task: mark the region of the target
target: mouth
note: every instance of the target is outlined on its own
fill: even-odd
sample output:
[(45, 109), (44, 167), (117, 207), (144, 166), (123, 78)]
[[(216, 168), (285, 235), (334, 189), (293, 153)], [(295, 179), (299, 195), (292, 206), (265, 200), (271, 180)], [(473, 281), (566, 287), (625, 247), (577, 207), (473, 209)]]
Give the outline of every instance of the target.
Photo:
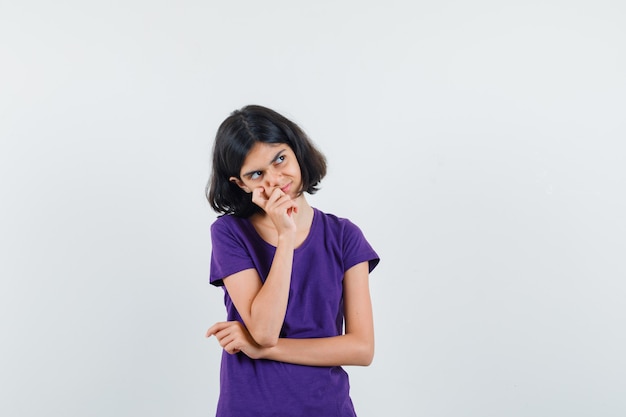
[(285, 185), (279, 188), (283, 191), (283, 193), (288, 194), (291, 187), (291, 183), (289, 183)]

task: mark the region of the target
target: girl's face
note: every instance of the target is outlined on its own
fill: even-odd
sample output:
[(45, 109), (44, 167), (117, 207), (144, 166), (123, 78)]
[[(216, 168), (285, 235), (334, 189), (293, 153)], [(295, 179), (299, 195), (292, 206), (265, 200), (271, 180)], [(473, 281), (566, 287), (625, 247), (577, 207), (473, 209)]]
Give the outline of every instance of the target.
[(279, 188), (293, 199), (297, 197), (302, 185), (300, 168), (295, 154), (288, 144), (284, 143), (271, 143), (257, 142), (251, 149), (245, 159), (240, 171), (240, 178), (232, 177), (229, 180), (234, 182), (242, 189), (246, 192), (251, 193), (254, 189), (262, 187), (268, 196), (275, 188)]

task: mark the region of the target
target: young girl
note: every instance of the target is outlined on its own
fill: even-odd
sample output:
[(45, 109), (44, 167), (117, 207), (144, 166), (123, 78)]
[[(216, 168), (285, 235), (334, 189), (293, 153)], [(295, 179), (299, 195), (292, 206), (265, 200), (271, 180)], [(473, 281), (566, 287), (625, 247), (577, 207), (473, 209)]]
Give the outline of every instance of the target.
[(324, 213), (309, 205), (303, 192), (313, 194), (326, 172), (326, 160), (297, 125), (274, 111), (260, 106), (248, 106), (231, 114), (219, 127), (214, 144), (212, 174), (207, 188), (210, 205), (222, 215), (211, 225), (212, 247), (210, 282), (216, 286), (223, 286), (228, 321), (215, 323), (206, 333), (207, 337), (214, 335), (223, 348), (217, 417), (305, 416), (309, 417), (356, 416), (349, 394), (348, 376), (341, 365), (370, 365), (374, 351), (374, 333), (368, 276), (380, 259), (358, 228), (348, 220)]

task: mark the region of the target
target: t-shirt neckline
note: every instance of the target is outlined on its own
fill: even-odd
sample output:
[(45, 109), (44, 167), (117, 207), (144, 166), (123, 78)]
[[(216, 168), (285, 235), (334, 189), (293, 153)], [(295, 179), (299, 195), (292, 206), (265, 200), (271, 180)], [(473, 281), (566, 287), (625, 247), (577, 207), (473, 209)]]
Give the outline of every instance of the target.
[[(300, 245), (294, 249), (294, 252), (298, 252), (305, 248), (312, 239), (313, 232), (319, 217), (319, 210), (314, 207), (310, 207), (313, 209), (313, 217), (309, 231), (306, 237)], [(252, 232), (256, 239), (264, 245), (275, 250), (276, 246), (273, 245), (265, 240), (258, 232), (248, 217), (245, 222)]]

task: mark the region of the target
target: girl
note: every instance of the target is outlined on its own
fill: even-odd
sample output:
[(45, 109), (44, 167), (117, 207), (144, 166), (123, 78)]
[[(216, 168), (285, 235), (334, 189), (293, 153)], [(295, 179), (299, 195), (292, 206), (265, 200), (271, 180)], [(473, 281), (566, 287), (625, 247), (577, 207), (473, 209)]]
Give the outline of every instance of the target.
[(213, 150), (212, 174), (207, 189), (207, 197), (212, 207), (222, 215), (211, 226), (212, 246), (210, 281), (214, 286), (223, 286), (228, 321), (215, 323), (205, 335), (215, 337), (223, 349), (220, 380), (220, 394), (217, 410), (217, 417), (309, 416), (313, 417), (356, 416), (349, 394), (349, 381), (343, 365), (370, 365), (374, 350), (374, 334), (368, 275), (379, 262), (379, 257), (366, 240), (359, 228), (348, 220), (324, 213), (308, 204), (304, 193), (314, 194), (326, 171), (326, 160), (297, 125), (274, 111), (260, 106), (248, 106), (231, 114), (219, 127)]

